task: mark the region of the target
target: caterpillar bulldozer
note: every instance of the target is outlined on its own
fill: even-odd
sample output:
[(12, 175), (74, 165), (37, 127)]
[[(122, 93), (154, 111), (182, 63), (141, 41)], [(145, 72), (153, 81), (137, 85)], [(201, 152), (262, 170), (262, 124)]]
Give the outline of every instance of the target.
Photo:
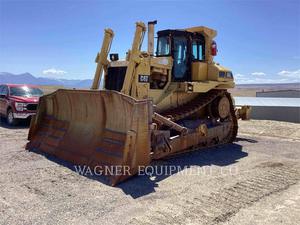
[(232, 97), (227, 90), (234, 87), (234, 79), (231, 71), (214, 62), (213, 58), (217, 53), (217, 47), (214, 39), (218, 33), (214, 30), (203, 26), (181, 29), (170, 29), (158, 31), (156, 51), (154, 53), (154, 28), (156, 21), (148, 22), (148, 51), (142, 51), (141, 47), (147, 28), (143, 22), (137, 22), (131, 49), (127, 52), (125, 60), (119, 60), (119, 55), (115, 53), (109, 54), (114, 34), (111, 29), (105, 29), (102, 47), (96, 58), (97, 66), (91, 90), (80, 90), (60, 89), (51, 94), (41, 97), (36, 116), (32, 119), (28, 136), (27, 149), (41, 151), (78, 165), (84, 165), (101, 170), (105, 167), (111, 167), (115, 168), (112, 172), (104, 174), (112, 186), (138, 173), (140, 169), (149, 165), (154, 160), (165, 158), (181, 153), (233, 142), (239, 130)]

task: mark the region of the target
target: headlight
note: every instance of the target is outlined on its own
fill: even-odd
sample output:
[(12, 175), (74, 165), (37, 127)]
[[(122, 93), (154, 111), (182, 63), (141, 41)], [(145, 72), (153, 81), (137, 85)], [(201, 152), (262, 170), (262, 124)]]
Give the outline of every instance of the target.
[(17, 111), (23, 111), (26, 105), (25, 103), (15, 102), (15, 107)]
[(233, 77), (232, 72), (227, 72), (226, 75), (227, 78), (231, 78), (232, 80)]
[(219, 77), (221, 78), (225, 78), (226, 73), (223, 71), (219, 71)]
[(219, 73), (219, 77), (222, 78), (226, 78), (233, 79), (233, 77), (232, 72), (228, 71), (230, 72), (220, 71)]

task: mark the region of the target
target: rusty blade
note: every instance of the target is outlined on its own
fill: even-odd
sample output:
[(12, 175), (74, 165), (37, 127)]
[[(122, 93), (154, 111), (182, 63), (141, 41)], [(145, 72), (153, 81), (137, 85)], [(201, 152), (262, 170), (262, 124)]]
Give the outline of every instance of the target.
[[(152, 110), (151, 111), (152, 103), (147, 100), (136, 100), (133, 98), (115, 91), (70, 90), (61, 89), (53, 93), (42, 97), (38, 109), (38, 113), (31, 124), (28, 138), (29, 142), (26, 147), (31, 150), (38, 150), (55, 156), (58, 158), (80, 165), (85, 165), (102, 170), (106, 167), (114, 168), (113, 170), (109, 170), (109, 174), (103, 174), (108, 177), (111, 184), (114, 185), (123, 180), (137, 173), (140, 166), (147, 166), (150, 162), (150, 136), (149, 127)], [(117, 167), (122, 169), (116, 172)]]

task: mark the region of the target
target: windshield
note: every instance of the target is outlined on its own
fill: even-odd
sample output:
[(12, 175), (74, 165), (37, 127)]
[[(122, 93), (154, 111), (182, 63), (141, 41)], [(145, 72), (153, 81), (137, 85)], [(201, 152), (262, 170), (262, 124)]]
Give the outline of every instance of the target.
[(10, 90), (10, 95), (15, 96), (32, 97), (38, 97), (43, 95), (43, 93), (39, 88), (35, 88), (24, 86), (22, 87), (11, 87)]
[(165, 37), (159, 37), (157, 43), (157, 56), (163, 56), (170, 55), (170, 44), (169, 37), (167, 36), (163, 36)]

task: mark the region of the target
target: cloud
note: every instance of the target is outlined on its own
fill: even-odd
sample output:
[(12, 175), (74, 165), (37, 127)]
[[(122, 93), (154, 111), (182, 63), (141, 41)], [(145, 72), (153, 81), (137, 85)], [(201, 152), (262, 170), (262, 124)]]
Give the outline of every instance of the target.
[(236, 78), (244, 78), (245, 76), (245, 75), (238, 73), (233, 76)]
[(300, 69), (293, 71), (284, 70), (273, 75), (269, 75), (270, 73), (267, 74), (262, 72), (254, 72), (250, 74), (246, 73), (247, 74), (239, 74), (241, 73), (234, 74), (235, 82), (238, 84), (250, 84), (269, 83), (296, 83), (300, 82)]
[(285, 77), (291, 78), (295, 78), (300, 79), (300, 69), (293, 71), (284, 70), (278, 73), (278, 75)]
[(275, 79), (261, 78), (255, 77), (253, 78), (246, 79), (244, 78), (240, 79), (236, 79), (236, 82), (239, 84), (257, 84), (274, 83), (288, 83), (292, 82), (290, 83), (296, 82), (295, 80), (283, 79)]
[(267, 75), (263, 72), (254, 72), (252, 73), (251, 74), (251, 75), (258, 76), (263, 76)]
[(50, 69), (44, 70), (41, 72), (45, 75), (63, 75), (67, 73), (68, 72), (59, 69), (51, 68)]

